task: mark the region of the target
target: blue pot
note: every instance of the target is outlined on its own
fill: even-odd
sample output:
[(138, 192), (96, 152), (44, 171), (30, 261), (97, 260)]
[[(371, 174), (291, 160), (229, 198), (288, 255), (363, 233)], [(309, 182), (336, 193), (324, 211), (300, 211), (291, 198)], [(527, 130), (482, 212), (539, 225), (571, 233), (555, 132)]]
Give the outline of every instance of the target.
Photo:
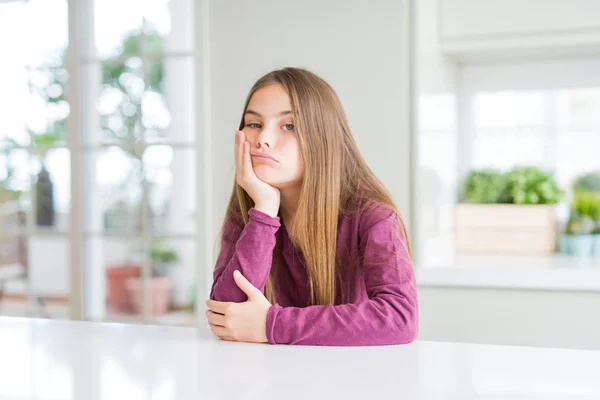
[(570, 241), (571, 235), (562, 234), (558, 236), (558, 241), (557, 239), (558, 245), (558, 249), (559, 253), (564, 254), (571, 254), (570, 243)]
[(571, 235), (569, 238), (569, 244), (568, 244), (571, 254), (578, 256), (586, 256), (588, 257), (592, 255), (594, 244), (594, 239), (593, 235)]
[(600, 257), (600, 234), (594, 234), (593, 236), (592, 234), (593, 248), (593, 255), (596, 257)]

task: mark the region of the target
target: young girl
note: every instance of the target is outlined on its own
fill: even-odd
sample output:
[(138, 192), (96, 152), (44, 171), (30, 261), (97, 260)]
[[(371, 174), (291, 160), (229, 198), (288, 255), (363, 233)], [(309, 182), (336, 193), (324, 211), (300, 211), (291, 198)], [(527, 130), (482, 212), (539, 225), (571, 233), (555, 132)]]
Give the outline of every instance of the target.
[(346, 117), (336, 93), (324, 80), (303, 69), (286, 68), (271, 72), (257, 81), (248, 95), (239, 129), (235, 134), (236, 180), (223, 227), (220, 253), (217, 260), (207, 314), (211, 331), (224, 340), (281, 344), (330, 345), (377, 345), (410, 343), (418, 332), (417, 294), (406, 231), (389, 193), (371, 171), (360, 154), (349, 128)]

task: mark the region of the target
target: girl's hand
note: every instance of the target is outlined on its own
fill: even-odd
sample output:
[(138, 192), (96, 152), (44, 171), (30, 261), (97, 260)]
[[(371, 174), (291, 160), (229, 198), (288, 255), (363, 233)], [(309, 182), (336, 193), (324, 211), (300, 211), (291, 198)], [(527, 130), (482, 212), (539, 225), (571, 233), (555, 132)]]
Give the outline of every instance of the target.
[(266, 322), (267, 314), (271, 304), (266, 298), (261, 291), (252, 285), (237, 269), (234, 273), (234, 277), (236, 284), (245, 292), (249, 299), (244, 303), (220, 302), (209, 300), (206, 302), (208, 309), (206, 313), (210, 328), (214, 334), (224, 340), (245, 342), (262, 343), (267, 343), (266, 328)]
[(280, 193), (278, 189), (270, 185), (259, 179), (254, 170), (252, 164), (250, 152), (250, 144), (247, 140), (243, 131), (236, 131), (235, 144), (236, 181), (248, 194), (254, 201), (256, 209), (273, 217), (277, 216), (280, 204)]

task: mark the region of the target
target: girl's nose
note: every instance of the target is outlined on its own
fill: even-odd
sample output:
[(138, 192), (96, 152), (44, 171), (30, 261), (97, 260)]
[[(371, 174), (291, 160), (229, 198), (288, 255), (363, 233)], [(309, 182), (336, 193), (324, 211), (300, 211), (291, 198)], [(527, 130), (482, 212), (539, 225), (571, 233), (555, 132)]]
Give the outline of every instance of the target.
[(259, 147), (272, 148), (275, 144), (275, 136), (270, 129), (269, 129), (264, 128), (260, 133), (257, 138), (257, 144), (256, 142), (257, 147)]

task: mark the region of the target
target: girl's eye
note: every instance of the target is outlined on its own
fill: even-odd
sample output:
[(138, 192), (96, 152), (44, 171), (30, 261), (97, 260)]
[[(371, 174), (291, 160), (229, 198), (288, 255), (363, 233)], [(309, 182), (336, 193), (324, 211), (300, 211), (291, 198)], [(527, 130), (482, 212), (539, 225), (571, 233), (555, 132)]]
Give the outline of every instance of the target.
[(290, 131), (294, 129), (294, 125), (292, 124), (287, 124), (283, 125), (284, 130), (286, 130)]
[(256, 123), (248, 123), (250, 124), (246, 124), (245, 126), (253, 129), (258, 129), (260, 128), (260, 124)]

